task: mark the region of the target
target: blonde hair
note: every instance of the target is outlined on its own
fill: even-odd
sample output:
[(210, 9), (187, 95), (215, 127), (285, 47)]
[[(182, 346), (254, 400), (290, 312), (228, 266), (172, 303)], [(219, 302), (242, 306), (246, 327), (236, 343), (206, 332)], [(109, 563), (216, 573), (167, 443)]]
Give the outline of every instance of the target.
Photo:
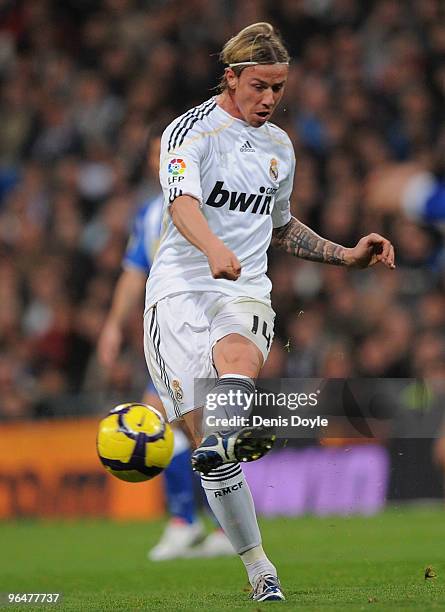
[[(220, 60), (228, 66), (231, 66), (237, 76), (241, 74), (242, 70), (249, 65), (256, 64), (265, 64), (288, 63), (290, 58), (287, 50), (279, 34), (276, 32), (271, 24), (266, 22), (259, 22), (246, 27), (228, 41), (224, 46), (220, 54)], [(227, 82), (224, 74), (220, 83), (221, 91), (227, 87)]]

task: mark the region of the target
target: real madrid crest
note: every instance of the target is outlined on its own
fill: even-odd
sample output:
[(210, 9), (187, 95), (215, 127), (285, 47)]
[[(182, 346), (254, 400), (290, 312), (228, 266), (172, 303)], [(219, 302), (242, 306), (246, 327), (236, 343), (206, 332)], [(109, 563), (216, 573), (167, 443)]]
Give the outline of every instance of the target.
[(180, 403), (183, 399), (183, 391), (181, 387), (180, 383), (178, 380), (174, 379), (172, 382), (173, 389), (176, 400)]
[(270, 176), (273, 181), (277, 181), (278, 179), (278, 163), (277, 159), (271, 157), (269, 171)]

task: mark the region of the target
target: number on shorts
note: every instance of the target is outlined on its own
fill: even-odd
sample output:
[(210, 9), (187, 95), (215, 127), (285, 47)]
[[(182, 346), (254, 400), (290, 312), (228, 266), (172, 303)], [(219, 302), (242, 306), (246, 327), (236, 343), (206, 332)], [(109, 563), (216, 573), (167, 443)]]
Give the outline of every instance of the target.
[[(267, 345), (267, 349), (271, 348), (270, 347), (271, 341), (271, 336), (270, 332), (268, 335), (267, 321), (263, 321), (262, 330), (262, 334), (266, 341)], [(251, 331), (252, 333), (257, 334), (259, 326), (259, 318), (257, 315), (253, 315), (253, 323)]]

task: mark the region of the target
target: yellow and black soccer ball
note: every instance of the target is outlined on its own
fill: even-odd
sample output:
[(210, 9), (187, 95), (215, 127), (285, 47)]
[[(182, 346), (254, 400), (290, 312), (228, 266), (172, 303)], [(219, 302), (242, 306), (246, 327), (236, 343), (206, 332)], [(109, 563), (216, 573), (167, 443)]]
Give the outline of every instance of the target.
[(118, 478), (130, 482), (139, 482), (148, 480), (156, 476), (169, 465), (173, 454), (174, 440), (174, 435), (169, 425), (155, 408), (141, 403), (126, 403), (113, 408), (107, 416), (100, 422), (97, 440), (97, 449), (99, 457), (102, 463), (109, 472)]

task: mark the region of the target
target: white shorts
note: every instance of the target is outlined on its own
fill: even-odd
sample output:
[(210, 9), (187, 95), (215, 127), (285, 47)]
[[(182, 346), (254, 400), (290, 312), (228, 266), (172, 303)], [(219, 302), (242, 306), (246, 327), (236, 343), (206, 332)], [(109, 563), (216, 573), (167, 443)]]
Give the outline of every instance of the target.
[(144, 351), (150, 375), (166, 411), (169, 422), (179, 418), (184, 414), (203, 405), (208, 387), (197, 385), (195, 381), (206, 379), (212, 381), (218, 377), (213, 364), (212, 353), (213, 346), (221, 339), (231, 333), (237, 333), (247, 338), (256, 344), (266, 361), (272, 343), (275, 313), (269, 305), (251, 298), (233, 298), (224, 294), (215, 292), (192, 292), (173, 295), (162, 299), (144, 314)]

